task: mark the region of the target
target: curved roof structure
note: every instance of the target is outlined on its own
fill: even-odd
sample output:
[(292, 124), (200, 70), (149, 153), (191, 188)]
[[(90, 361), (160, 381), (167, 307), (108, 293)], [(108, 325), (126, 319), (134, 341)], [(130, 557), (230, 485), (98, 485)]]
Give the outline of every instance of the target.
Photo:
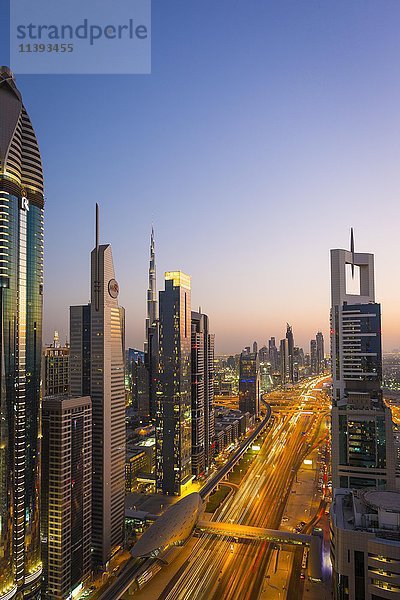
[(376, 510), (382, 510), (395, 513), (400, 513), (400, 492), (396, 491), (376, 490), (368, 490), (364, 492), (363, 491), (362, 496), (365, 502), (372, 508)]
[(0, 66), (0, 179), (8, 183), (9, 193), (23, 194), (33, 201), (43, 206), (43, 179), (42, 164), (37, 139), (28, 115), (22, 102), (21, 95), (16, 86), (13, 74), (8, 67)]
[(131, 550), (131, 554), (134, 558), (156, 556), (173, 545), (181, 545), (191, 534), (197, 523), (203, 509), (203, 503), (199, 493), (192, 493), (182, 499), (167, 509), (147, 531), (143, 535)]

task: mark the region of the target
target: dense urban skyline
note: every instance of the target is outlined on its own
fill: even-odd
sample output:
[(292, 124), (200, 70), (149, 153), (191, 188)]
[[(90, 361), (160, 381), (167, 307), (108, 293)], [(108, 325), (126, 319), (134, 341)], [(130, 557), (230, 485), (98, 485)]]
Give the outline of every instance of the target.
[[(238, 3), (233, 10), (229, 2), (189, 4), (153, 2), (153, 67), (151, 76), (86, 77), (78, 76), (17, 76), (17, 82), (30, 108), (31, 117), (39, 137), (47, 185), (44, 339), (50, 341), (55, 328), (64, 339), (68, 329), (65, 307), (82, 301), (82, 292), (89, 299), (87, 276), (91, 224), (94, 202), (101, 203), (104, 240), (112, 239), (123, 303), (127, 310), (127, 345), (141, 347), (144, 336), (143, 319), (146, 309), (142, 290), (146, 288), (148, 238), (152, 223), (156, 232), (159, 273), (178, 268), (192, 275), (194, 307), (200, 305), (213, 319), (217, 352), (239, 352), (247, 340), (279, 335), (287, 320), (294, 324), (297, 342), (304, 347), (319, 328), (327, 338), (329, 301), (329, 247), (348, 248), (349, 228), (354, 225), (357, 250), (375, 252), (377, 268), (377, 298), (383, 305), (383, 343), (386, 350), (400, 346), (400, 325), (397, 318), (397, 253), (399, 125), (398, 34), (400, 7), (393, 2), (333, 3), (264, 2)], [(200, 207), (209, 214), (207, 246), (199, 249), (205, 233), (203, 219), (186, 222), (188, 211)], [(119, 156), (112, 166), (112, 194), (107, 191), (102, 180), (105, 156)], [(2, 63), (7, 64), (7, 35), (1, 37)], [(258, 289), (256, 298), (248, 292), (256, 280)], [(230, 321), (238, 315), (237, 327), (233, 333)], [(74, 172), (74, 194), (70, 186), (69, 173)], [(68, 238), (74, 230), (74, 245)]]

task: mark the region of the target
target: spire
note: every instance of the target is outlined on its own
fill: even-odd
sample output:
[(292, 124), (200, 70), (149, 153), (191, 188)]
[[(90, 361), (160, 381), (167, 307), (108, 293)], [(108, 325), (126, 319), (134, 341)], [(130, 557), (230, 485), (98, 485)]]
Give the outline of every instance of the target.
[(148, 329), (153, 323), (157, 321), (158, 317), (157, 287), (156, 284), (156, 271), (155, 248), (155, 241), (154, 230), (153, 226), (151, 230), (150, 251), (149, 274), (149, 284), (147, 294), (147, 308), (146, 331), (146, 337), (148, 334)]
[(99, 270), (99, 243), (100, 233), (99, 210), (99, 206), (96, 202), (95, 219), (95, 254), (96, 252), (95, 261), (95, 278), (94, 282), (95, 304), (95, 309), (97, 313), (99, 311), (100, 299), (100, 293)]
[(352, 273), (352, 278), (354, 278), (354, 265), (355, 261), (354, 242), (354, 236), (353, 227), (351, 227), (350, 249), (350, 251), (352, 255), (351, 269)]

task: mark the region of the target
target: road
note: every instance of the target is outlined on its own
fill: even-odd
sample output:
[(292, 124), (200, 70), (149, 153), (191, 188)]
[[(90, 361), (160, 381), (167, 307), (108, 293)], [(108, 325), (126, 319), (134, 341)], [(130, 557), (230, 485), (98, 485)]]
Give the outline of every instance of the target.
[[(247, 470), (236, 493), (227, 500), (213, 518), (218, 521), (233, 522), (278, 530), (296, 472), (305, 456), (319, 441), (319, 430), (327, 407), (320, 392), (313, 392), (318, 382), (314, 380), (302, 384), (289, 392), (277, 392), (277, 407), (274, 411), (275, 419), (273, 430), (266, 436), (259, 452), (252, 462), (247, 463)], [(257, 600), (262, 586), (265, 572), (271, 553), (272, 545), (265, 541), (250, 541), (246, 543), (237, 543), (229, 538), (216, 538), (210, 534), (203, 534), (198, 540), (190, 557), (159, 597), (160, 600), (183, 600), (195, 597), (219, 600)], [(283, 411), (279, 409), (279, 395), (290, 400)]]

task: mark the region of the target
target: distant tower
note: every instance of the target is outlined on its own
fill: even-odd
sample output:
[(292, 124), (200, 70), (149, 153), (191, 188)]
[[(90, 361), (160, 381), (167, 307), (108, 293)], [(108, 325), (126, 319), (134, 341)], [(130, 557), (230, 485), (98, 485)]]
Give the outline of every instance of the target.
[(149, 285), (147, 293), (147, 308), (145, 349), (145, 362), (148, 373), (149, 416), (155, 420), (156, 413), (156, 398), (158, 371), (158, 356), (159, 322), (156, 277), (155, 246), (154, 230), (152, 227), (150, 249), (149, 280)]
[(316, 339), (312, 339), (311, 341), (310, 339), (310, 354), (311, 374), (316, 376), (317, 372), (317, 343)]
[(289, 372), (289, 376), (290, 382), (294, 382), (294, 340), (293, 330), (291, 325), (287, 323), (286, 338), (288, 342), (288, 357), (289, 365), (288, 363)]
[[(363, 488), (368, 487), (393, 488), (395, 479), (394, 452), (391, 413), (384, 405), (382, 393), (381, 307), (375, 302), (374, 281), (374, 258), (372, 254), (354, 253), (354, 246), (351, 251), (339, 249), (331, 250), (331, 287), (332, 297), (331, 320), (331, 348), (333, 381), (332, 414), (332, 466), (333, 484), (335, 488)], [(358, 266), (360, 278), (360, 294), (347, 293), (346, 265), (351, 265), (352, 271)]]
[(158, 385), (156, 419), (156, 485), (158, 490), (169, 495), (181, 495), (184, 486), (192, 479), (191, 453), (192, 449), (192, 422), (191, 413), (192, 409), (191, 390), (191, 285), (190, 276), (179, 271), (165, 273), (165, 290), (160, 292), (160, 322), (159, 355), (160, 372)]
[(252, 353), (242, 352), (240, 356), (239, 371), (239, 409), (243, 412), (248, 412), (253, 415), (258, 416), (260, 411), (260, 367), (258, 353)]
[(325, 365), (324, 344), (324, 340), (322, 332), (318, 332), (316, 335), (316, 359), (317, 369), (316, 371), (318, 375), (323, 373), (325, 369)]
[(290, 379), (290, 362), (288, 344), (288, 338), (285, 338), (280, 341), (280, 365), (281, 385), (285, 385), (289, 383)]
[(258, 351), (258, 345), (256, 341), (254, 341), (253, 344), (253, 352), (255, 355)]
[(115, 277), (111, 246), (99, 244), (99, 212), (96, 204), (96, 243), (91, 255), (91, 306), (71, 307), (70, 335), (71, 347), (71, 394), (76, 395), (83, 395), (89, 384), (92, 401), (93, 433), (92, 532), (93, 560), (95, 564), (105, 565), (123, 541), (124, 510), (125, 428), (124, 333), (124, 309), (118, 306), (119, 287)]
[(0, 67), (0, 243), (1, 249), (0, 272), (0, 508), (0, 598), (31, 598), (40, 592), (42, 570), (40, 540), (40, 439), (42, 330), (44, 225), (44, 191), (41, 158), (35, 133), (11, 71), (6, 67)]

